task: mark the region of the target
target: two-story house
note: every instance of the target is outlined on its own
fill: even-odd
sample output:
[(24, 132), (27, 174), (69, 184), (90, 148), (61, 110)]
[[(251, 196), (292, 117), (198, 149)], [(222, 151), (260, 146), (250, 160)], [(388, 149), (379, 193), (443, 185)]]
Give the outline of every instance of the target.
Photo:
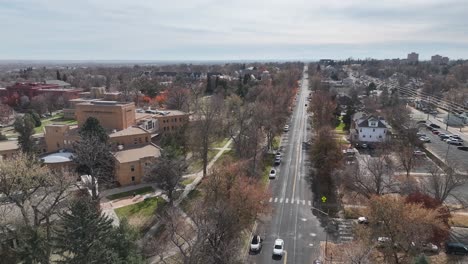
[(351, 123), (350, 136), (352, 141), (360, 143), (377, 143), (386, 141), (390, 138), (391, 132), (391, 128), (382, 117), (378, 117), (371, 115), (369, 116), (364, 113), (359, 112), (354, 115), (352, 125)]

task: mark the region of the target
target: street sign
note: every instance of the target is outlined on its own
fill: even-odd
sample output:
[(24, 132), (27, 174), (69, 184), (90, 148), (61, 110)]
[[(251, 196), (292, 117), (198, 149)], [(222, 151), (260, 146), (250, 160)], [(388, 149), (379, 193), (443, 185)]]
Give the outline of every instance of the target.
[(327, 199), (325, 196), (321, 196), (323, 197), (321, 199), (323, 203), (325, 203)]

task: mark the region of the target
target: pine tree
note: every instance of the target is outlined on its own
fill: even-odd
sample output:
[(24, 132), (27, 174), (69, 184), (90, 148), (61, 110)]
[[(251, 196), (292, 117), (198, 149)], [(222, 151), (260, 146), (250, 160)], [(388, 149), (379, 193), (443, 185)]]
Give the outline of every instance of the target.
[(26, 114), (22, 117), (17, 117), (14, 123), (14, 128), (19, 134), (18, 139), (18, 143), (21, 149), (24, 153), (33, 153), (35, 145), (33, 141), (32, 135), (34, 134), (34, 130), (35, 124), (33, 119), (31, 115), (30, 114)]
[(102, 142), (107, 142), (108, 138), (108, 136), (105, 130), (100, 124), (99, 120), (98, 120), (94, 117), (89, 117), (81, 127), (79, 133), (82, 138), (86, 138), (95, 137), (99, 138)]
[(96, 207), (97, 205), (88, 198), (82, 197), (73, 201), (67, 211), (61, 214), (62, 224), (55, 230), (56, 234), (55, 246), (59, 255), (63, 258), (63, 263), (77, 264), (88, 263), (114, 263), (118, 262), (118, 256), (114, 250), (109, 247), (113, 234), (112, 220), (100, 212)]
[(61, 80), (61, 75), (58, 69), (56, 72), (56, 76), (57, 80)]
[(62, 81), (66, 82), (67, 80), (68, 79), (66, 74), (64, 73), (62, 76)]

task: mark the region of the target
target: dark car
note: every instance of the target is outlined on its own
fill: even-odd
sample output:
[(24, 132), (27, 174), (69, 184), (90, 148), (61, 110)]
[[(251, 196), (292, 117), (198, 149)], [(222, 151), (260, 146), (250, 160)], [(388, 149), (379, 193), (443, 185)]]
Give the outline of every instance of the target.
[(428, 125), (434, 128), (439, 129), (441, 128), (439, 125), (433, 124)]
[(276, 166), (280, 165), (281, 161), (281, 158), (280, 157), (276, 157), (274, 161), (274, 165)]
[(464, 151), (468, 151), (468, 146), (461, 146), (457, 147), (458, 149)]
[(444, 134), (439, 134), (439, 136), (440, 140), (444, 140), (450, 138), (450, 135)]
[(424, 124), (427, 122), (425, 120), (421, 120), (416, 122), (419, 124)]
[(463, 255), (468, 254), (468, 247), (465, 245), (461, 243), (453, 243), (451, 242), (446, 244), (446, 253), (449, 254), (461, 254)]
[(320, 260), (314, 260), (313, 264), (322, 264), (324, 263)]

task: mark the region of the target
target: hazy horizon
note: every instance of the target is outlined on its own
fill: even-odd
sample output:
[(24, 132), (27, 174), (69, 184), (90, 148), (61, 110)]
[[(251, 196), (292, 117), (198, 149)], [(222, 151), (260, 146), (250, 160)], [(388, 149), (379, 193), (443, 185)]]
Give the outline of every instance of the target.
[(468, 8), (468, 1), (458, 0), (385, 0), (381, 1), (361, 0), (342, 1), (338, 0), (321, 1), (313, 0), (271, 1), (264, 3), (241, 0), (232, 2), (204, 0), (180, 1), (176, 4), (163, 1), (101, 1), (81, 2), (52, 0), (47, 2), (27, 0), (10, 1), (0, 0), (0, 20), (4, 37), (0, 43), (0, 60), (32, 60), (126, 61), (289, 61), (293, 60), (310, 61), (326, 58), (343, 60), (350, 57), (363, 59), (368, 58), (380, 59), (405, 58), (408, 52), (418, 52), (421, 60), (427, 60), (436, 53), (451, 59), (468, 58), (468, 36), (466, 32), (468, 21), (465, 17), (465, 12)]

